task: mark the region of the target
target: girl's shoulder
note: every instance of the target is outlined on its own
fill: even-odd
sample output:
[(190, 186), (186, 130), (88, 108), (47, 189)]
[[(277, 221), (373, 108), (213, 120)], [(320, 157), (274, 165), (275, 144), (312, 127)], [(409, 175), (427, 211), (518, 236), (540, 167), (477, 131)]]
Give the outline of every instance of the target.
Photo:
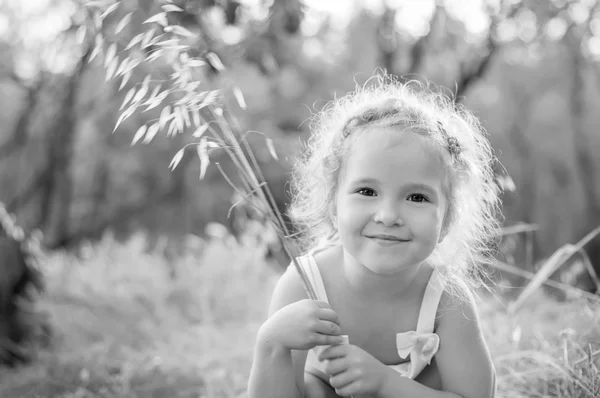
[[(308, 298), (301, 276), (296, 267), (293, 260), (288, 266), (277, 282), (274, 292), (274, 299), (279, 298), (285, 301), (293, 302)], [(335, 261), (339, 261), (341, 250), (335, 246), (330, 246), (318, 251), (312, 251), (300, 257), (308, 258), (315, 262), (322, 277), (328, 280), (329, 272), (333, 267), (328, 266)], [(303, 262), (301, 258), (296, 258), (300, 264)]]
[(269, 315), (270, 315), (286, 305), (305, 299), (309, 298), (304, 287), (302, 279), (295, 266), (292, 261), (288, 266), (276, 283), (271, 297), (271, 302), (269, 308)]
[(473, 293), (466, 283), (454, 280), (451, 286), (446, 285), (441, 295), (438, 309), (436, 322), (440, 330), (458, 330), (466, 327), (471, 328), (479, 328), (479, 322), (477, 306), (475, 297)]

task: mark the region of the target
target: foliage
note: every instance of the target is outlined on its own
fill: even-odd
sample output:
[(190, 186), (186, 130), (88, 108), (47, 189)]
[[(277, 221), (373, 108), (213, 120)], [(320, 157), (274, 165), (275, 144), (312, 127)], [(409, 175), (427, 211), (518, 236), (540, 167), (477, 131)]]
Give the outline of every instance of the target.
[[(206, 91), (198, 90), (201, 83), (198, 69), (207, 65), (206, 61), (210, 59), (217, 69), (221, 70), (223, 66), (216, 54), (209, 52), (202, 58), (189, 56), (190, 45), (181, 41), (196, 35), (178, 24), (169, 24), (168, 13), (183, 12), (181, 8), (169, 2), (161, 7), (163, 11), (145, 20), (143, 24), (150, 24), (151, 28), (136, 35), (124, 46), (120, 44), (118, 35), (130, 22), (134, 11), (128, 12), (118, 23), (111, 38), (102, 29), (103, 23), (108, 16), (125, 6), (125, 2), (106, 0), (108, 1), (90, 1), (84, 4), (92, 16), (91, 25), (97, 30), (93, 32), (94, 45), (89, 61), (93, 61), (99, 54), (103, 57), (103, 63), (106, 70), (105, 80), (120, 78), (119, 92), (125, 87), (135, 70), (142, 62), (147, 63), (162, 60), (173, 68), (173, 72), (168, 78), (154, 79), (151, 73), (146, 74), (142, 82), (129, 89), (119, 109), (123, 110), (114, 127), (113, 133), (122, 122), (139, 110), (145, 112), (161, 105), (160, 117), (140, 127), (133, 138), (132, 145), (141, 140), (146, 143), (151, 142), (157, 133), (168, 125), (167, 136), (183, 133), (186, 128), (194, 128), (193, 136), (199, 139), (198, 148), (202, 148), (201, 159), (206, 159), (209, 148), (218, 147), (219, 143), (208, 139), (204, 134), (210, 127), (209, 121), (203, 119), (200, 112), (204, 107), (215, 106), (214, 112), (221, 113), (223, 108), (216, 102), (219, 90)], [(82, 25), (79, 29), (78, 36), (85, 41), (88, 25)], [(176, 167), (183, 155), (182, 150), (174, 158), (171, 167)], [(239, 94), (240, 104), (244, 105), (243, 97)], [(163, 105), (168, 98), (173, 104)], [(205, 171), (206, 162), (202, 164)]]
[[(156, 24), (159, 28), (152, 28), (133, 37), (123, 50), (126, 55), (119, 60), (118, 42), (106, 42), (102, 29), (102, 22), (124, 2), (100, 1), (91, 1), (84, 4), (93, 16), (93, 26), (97, 28), (95, 35), (95, 45), (89, 59), (90, 63), (98, 54), (104, 55), (103, 63), (106, 69), (105, 80), (121, 77), (120, 90), (124, 88), (135, 68), (143, 62), (148, 63), (162, 59), (174, 69), (167, 79), (154, 81), (148, 73), (140, 84), (129, 89), (119, 110), (123, 110), (114, 127), (113, 133), (123, 121), (144, 106), (143, 112), (161, 106), (164, 101), (169, 103), (163, 106), (159, 118), (139, 127), (133, 138), (132, 145), (141, 140), (145, 143), (151, 142), (158, 132), (168, 125), (167, 136), (184, 133), (187, 128), (195, 129), (192, 134), (196, 141), (186, 145), (175, 154), (169, 166), (171, 170), (175, 169), (183, 157), (187, 146), (195, 146), (200, 163), (200, 179), (204, 179), (209, 162), (211, 150), (223, 149), (233, 162), (240, 182), (238, 187), (218, 164), (219, 171), (241, 198), (252, 206), (274, 225), (286, 253), (292, 260), (301, 276), (309, 296), (316, 299), (313, 287), (292, 253), (286, 240), (290, 234), (252, 150), (245, 137), (248, 132), (241, 132), (235, 116), (228, 112), (227, 101), (217, 90), (205, 91), (200, 90), (200, 80), (194, 69), (209, 65), (218, 71), (224, 70), (224, 66), (218, 56), (209, 50), (202, 58), (190, 57), (191, 46), (184, 43), (181, 38), (196, 38), (195, 34), (180, 25), (170, 23), (169, 13), (180, 13), (185, 10), (170, 1), (163, 5), (160, 12), (145, 20), (142, 24)], [(119, 22), (114, 31), (115, 38), (131, 20), (134, 12), (129, 12)], [(247, 107), (241, 90), (234, 86), (232, 90), (234, 98), (243, 110)], [(267, 146), (273, 157), (277, 158), (272, 140), (266, 136)], [(80, 36), (85, 37), (87, 26), (82, 24)]]
[(252, 347), (250, 342), (259, 322), (266, 314), (266, 307), (278, 273), (262, 263), (262, 251), (250, 242), (239, 244), (230, 236), (208, 242), (189, 235), (185, 241), (185, 250), (172, 262), (165, 255), (162, 244), (150, 241), (145, 234), (135, 235), (124, 244), (118, 243), (110, 233), (96, 244), (84, 245), (77, 255), (64, 252), (47, 253), (43, 260), (48, 288), (43, 307), (51, 313), (56, 337), (50, 350), (41, 350), (35, 365), (13, 372), (1, 371), (0, 396), (34, 397), (37, 393), (50, 397), (147, 397), (151, 396), (196, 397), (202, 394), (210, 396), (238, 396), (245, 388), (245, 374), (249, 369)]

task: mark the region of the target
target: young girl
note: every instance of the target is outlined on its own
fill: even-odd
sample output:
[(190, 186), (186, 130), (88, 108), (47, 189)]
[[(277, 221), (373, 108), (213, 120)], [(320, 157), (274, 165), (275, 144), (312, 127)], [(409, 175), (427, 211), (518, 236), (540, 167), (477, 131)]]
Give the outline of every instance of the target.
[(385, 76), (332, 103), (317, 117), (308, 152), (294, 174), (295, 197), (291, 214), (307, 234), (308, 253), (297, 259), (317, 292), (318, 300), (309, 300), (295, 266), (288, 267), (275, 288), (268, 318), (258, 332), (248, 391), (250, 398), (327, 397), (452, 397), (477, 398), (494, 396), (495, 372), (480, 327), (472, 292), (476, 267), (489, 258), (488, 246), (498, 228), (494, 218), (498, 205), (491, 165), (494, 156), (481, 128), (472, 115), (449, 100), (417, 84), (401, 84)]

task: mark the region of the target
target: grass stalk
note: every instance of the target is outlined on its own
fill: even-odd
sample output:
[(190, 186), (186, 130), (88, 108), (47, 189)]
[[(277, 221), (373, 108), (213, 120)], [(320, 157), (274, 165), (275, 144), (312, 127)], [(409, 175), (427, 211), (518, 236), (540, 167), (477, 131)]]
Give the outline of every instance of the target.
[(580, 252), (587, 243), (593, 239), (596, 235), (600, 234), (600, 225), (590, 232), (583, 238), (574, 245), (568, 244), (562, 246), (556, 250), (537, 272), (519, 296), (509, 307), (509, 311), (516, 312), (541, 284), (548, 280), (551, 275), (562, 266), (576, 253)]
[(259, 206), (252, 204), (252, 199), (257, 198), (268, 210), (267, 218), (274, 226), (279, 240), (285, 253), (291, 260), (302, 280), (307, 295), (314, 300), (318, 299), (316, 293), (308, 277), (298, 262), (287, 241), (289, 232), (283, 217), (278, 209), (274, 198), (265, 179), (264, 175), (250, 146), (246, 139), (239, 140), (230, 127), (230, 123), (235, 123), (235, 118), (230, 114), (231, 122), (227, 121), (222, 114), (217, 114), (211, 106), (208, 106), (212, 117), (219, 121), (218, 125), (221, 136), (214, 129), (212, 132), (231, 146), (226, 146), (226, 152), (232, 160), (241, 178), (246, 193), (242, 193), (240, 189), (236, 189), (235, 185), (219, 165), (219, 169), (230, 185), (244, 198), (256, 208)]
[[(598, 296), (572, 286), (556, 281), (549, 279), (547, 279), (541, 283), (566, 292), (571, 292), (586, 298), (595, 302), (600, 303), (600, 296)], [(531, 280), (535, 278), (537, 274), (522, 269), (510, 264), (503, 262), (499, 261), (495, 261), (492, 266), (502, 271), (508, 272)]]

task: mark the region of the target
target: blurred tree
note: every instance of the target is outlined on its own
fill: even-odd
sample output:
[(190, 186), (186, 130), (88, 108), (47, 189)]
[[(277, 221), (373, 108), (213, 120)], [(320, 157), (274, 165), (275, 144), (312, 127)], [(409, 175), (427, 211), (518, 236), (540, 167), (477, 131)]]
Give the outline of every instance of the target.
[[(3, 38), (3, 46), (7, 48), (3, 71), (5, 76), (26, 95), (14, 128), (0, 147), (0, 162), (11, 155), (27, 156), (27, 147), (33, 139), (43, 141), (41, 151), (42, 164), (35, 164), (39, 172), (25, 179), (18, 170), (10, 169), (11, 174), (17, 172), (18, 189), (10, 196), (1, 198), (7, 201), (8, 211), (15, 211), (26, 206), (38, 194), (40, 203), (36, 218), (32, 223), (48, 232), (49, 246), (62, 245), (67, 238), (72, 185), (70, 175), (73, 142), (75, 130), (75, 99), (91, 48), (73, 48), (73, 23), (51, 28), (46, 37), (42, 35), (38, 37), (30, 30), (32, 25), (44, 17), (46, 12), (62, 14), (64, 4), (52, 1), (43, 9), (26, 7), (17, 3), (4, 2), (0, 11), (3, 15), (10, 15), (10, 23)], [(54, 102), (52, 108), (54, 112), (44, 126), (47, 135), (35, 137), (32, 131), (33, 125), (45, 110), (40, 109), (44, 97), (52, 96)], [(54, 42), (49, 37), (59, 37)]]
[[(514, 19), (521, 9), (526, 6), (524, 1), (500, 0), (483, 0), (483, 7), (489, 23), (484, 35), (470, 38), (463, 21), (449, 14), (447, 2), (443, 0), (436, 0), (425, 33), (415, 38), (411, 44), (403, 40), (397, 21), (399, 14), (407, 12), (401, 2), (393, 6), (385, 2), (378, 26), (378, 46), (382, 65), (388, 72), (405, 79), (417, 79), (427, 76), (426, 65), (440, 55), (451, 55), (451, 61), (457, 64), (457, 75), (452, 78), (452, 85), (445, 81), (448, 87), (453, 87), (454, 96), (457, 101), (462, 101), (464, 94), (472, 83), (483, 78), (493, 59), (502, 44), (499, 32), (502, 25)], [(411, 47), (407, 50), (408, 60), (400, 65), (396, 60), (403, 41)], [(442, 54), (434, 54), (437, 49)]]
[[(20, 116), (13, 131), (0, 146), (0, 160), (15, 164), (15, 158), (26, 156), (33, 145), (28, 135), (33, 123), (40, 115), (32, 111), (38, 103), (49, 96), (60, 99), (51, 105), (56, 113), (44, 129), (47, 133), (36, 133), (44, 156), (39, 156), (34, 168), (41, 170), (33, 176), (14, 175), (15, 167), (2, 179), (17, 187), (4, 190), (2, 198), (7, 201), (9, 210), (38, 214), (25, 222), (31, 226), (41, 227), (45, 233), (45, 243), (50, 247), (64, 246), (82, 238), (96, 235), (109, 226), (134, 218), (159, 202), (173, 198), (185, 199), (186, 166), (190, 161), (189, 155), (173, 175), (172, 189), (162, 190), (150, 179), (145, 190), (158, 192), (142, 204), (138, 201), (124, 206), (119, 206), (107, 214), (102, 202), (110, 199), (105, 195), (111, 188), (111, 173), (103, 155), (92, 155), (100, 158), (91, 174), (99, 177), (92, 193), (93, 205), (84, 220), (93, 222), (73, 222), (73, 183), (72, 162), (77, 124), (94, 111), (103, 95), (91, 95), (82, 92), (91, 75), (99, 76), (87, 65), (102, 51), (115, 52), (106, 59), (107, 80), (115, 73), (118, 59), (115, 54), (135, 37), (138, 44), (145, 40), (141, 54), (155, 54), (145, 65), (146, 69), (160, 72), (166, 68), (156, 55), (162, 51), (156, 44), (156, 37), (141, 37), (152, 24), (154, 33), (162, 18), (183, 29), (183, 38), (191, 56), (199, 56), (209, 67), (204, 75), (209, 85), (219, 86), (220, 58), (228, 62), (258, 40), (267, 43), (266, 50), (255, 60), (249, 51), (246, 58), (272, 73), (284, 59), (270, 52), (286, 47), (278, 45), (278, 36), (297, 34), (302, 16), (301, 3), (294, 1), (274, 2), (258, 17), (253, 16), (251, 9), (235, 1), (175, 1), (170, 4), (182, 11), (162, 14), (154, 23), (142, 24), (149, 16), (159, 14), (162, 2), (112, 1), (77, 2), (66, 0), (55, 0), (47, 3), (45, 9), (31, 10), (14, 2), (3, 3), (2, 14), (9, 15), (13, 24), (8, 30), (13, 34), (4, 36), (4, 45), (11, 50), (3, 54), (20, 54), (4, 58), (6, 76), (27, 93)], [(46, 41), (27, 39), (28, 22), (40, 18), (45, 13), (56, 13), (63, 17), (62, 28), (48, 33)], [(133, 77), (134, 64), (121, 64), (122, 86), (129, 88), (139, 85)], [(28, 57), (31, 69), (27, 77), (18, 76), (24, 69), (17, 62), (20, 57)], [(62, 66), (50, 65), (43, 49), (64, 62)], [(92, 28), (98, 29), (100, 36), (89, 36)], [(169, 147), (184, 143), (179, 136)], [(143, 13), (133, 13), (140, 5)], [(232, 28), (223, 33), (224, 24)], [(83, 108), (77, 102), (88, 102)]]

